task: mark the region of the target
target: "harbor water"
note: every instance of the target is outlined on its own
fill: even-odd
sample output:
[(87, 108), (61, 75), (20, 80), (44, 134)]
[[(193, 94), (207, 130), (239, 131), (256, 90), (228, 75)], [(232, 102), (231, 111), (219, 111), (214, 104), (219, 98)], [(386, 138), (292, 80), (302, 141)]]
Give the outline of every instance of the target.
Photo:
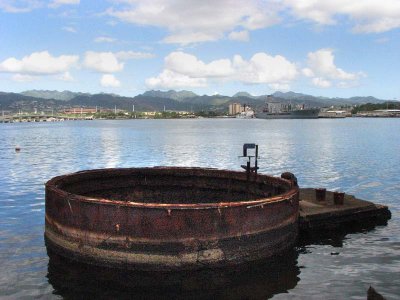
[[(400, 119), (366, 118), (342, 119), (284, 120), (234, 119), (64, 121), (66, 122), (0, 124), (0, 299), (44, 299), (81, 298), (119, 299), (124, 298), (146, 299), (153, 298), (209, 299), (214, 298), (237, 299), (365, 299), (370, 285), (388, 299), (400, 299)], [(44, 183), (54, 176), (94, 168), (174, 166), (207, 167), (238, 170), (243, 162), (239, 157), (244, 143), (255, 143), (259, 145), (259, 172), (278, 176), (286, 170), (297, 175), (300, 187), (324, 187), (330, 190), (344, 191), (366, 200), (388, 205), (393, 216), (386, 226), (344, 234), (330, 235), (301, 245), (274, 260), (245, 267), (240, 270), (208, 270), (192, 273), (154, 275), (135, 272), (105, 270), (68, 261), (47, 252), (43, 236), (45, 207)]]

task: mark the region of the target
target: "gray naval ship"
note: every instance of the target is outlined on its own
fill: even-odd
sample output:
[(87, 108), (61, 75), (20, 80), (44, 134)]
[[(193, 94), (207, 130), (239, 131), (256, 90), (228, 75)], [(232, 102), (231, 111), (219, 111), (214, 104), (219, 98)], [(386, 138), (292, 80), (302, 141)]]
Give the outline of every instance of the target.
[(297, 105), (287, 104), (279, 102), (273, 101), (271, 96), (268, 96), (266, 104), (262, 112), (255, 113), (255, 117), (261, 119), (314, 119), (318, 118), (319, 112), (320, 110), (317, 108), (305, 108), (304, 104), (302, 105)]

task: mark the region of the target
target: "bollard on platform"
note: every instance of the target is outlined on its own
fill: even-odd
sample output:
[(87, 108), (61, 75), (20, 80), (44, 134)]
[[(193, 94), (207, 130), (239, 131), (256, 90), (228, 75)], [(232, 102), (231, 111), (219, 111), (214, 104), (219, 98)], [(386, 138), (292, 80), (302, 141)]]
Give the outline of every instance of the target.
[(321, 202), (326, 200), (326, 188), (316, 188), (315, 191), (316, 201)]
[(334, 204), (337, 205), (343, 205), (344, 203), (344, 194), (346, 193), (342, 192), (334, 192), (333, 194), (334, 200)]

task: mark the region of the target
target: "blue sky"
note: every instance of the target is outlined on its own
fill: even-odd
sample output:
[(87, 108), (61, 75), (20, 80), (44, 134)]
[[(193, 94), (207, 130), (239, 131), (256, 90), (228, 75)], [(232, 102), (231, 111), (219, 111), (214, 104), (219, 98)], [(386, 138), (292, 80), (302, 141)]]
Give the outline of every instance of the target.
[(175, 0), (111, 0), (107, 1), (71, 0), (0, 0), (0, 91), (19, 92), (30, 89), (68, 90), (93, 93), (104, 92), (132, 96), (151, 89), (170, 90), (191, 90), (199, 94), (218, 94), (231, 95), (239, 91), (246, 91), (255, 95), (267, 94), (277, 91), (292, 91), (330, 97), (373, 96), (384, 99), (400, 99), (400, 1), (396, 0), (269, 0), (259, 1), (219, 0), (215, 1)]

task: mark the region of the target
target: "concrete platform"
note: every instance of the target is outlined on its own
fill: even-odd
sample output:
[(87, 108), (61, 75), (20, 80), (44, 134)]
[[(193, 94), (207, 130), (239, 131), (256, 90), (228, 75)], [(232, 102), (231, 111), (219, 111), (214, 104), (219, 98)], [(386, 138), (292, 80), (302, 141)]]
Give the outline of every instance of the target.
[(348, 231), (355, 227), (360, 228), (369, 228), (378, 225), (386, 225), (388, 220), (391, 218), (391, 213), (387, 206), (386, 206), (355, 198), (354, 196), (345, 194), (343, 204), (334, 204), (334, 192), (326, 191), (325, 197), (325, 201), (317, 201), (315, 189), (311, 188), (301, 188), (300, 193), (299, 222), (300, 234), (304, 235), (327, 231), (338, 230), (343, 230)]

